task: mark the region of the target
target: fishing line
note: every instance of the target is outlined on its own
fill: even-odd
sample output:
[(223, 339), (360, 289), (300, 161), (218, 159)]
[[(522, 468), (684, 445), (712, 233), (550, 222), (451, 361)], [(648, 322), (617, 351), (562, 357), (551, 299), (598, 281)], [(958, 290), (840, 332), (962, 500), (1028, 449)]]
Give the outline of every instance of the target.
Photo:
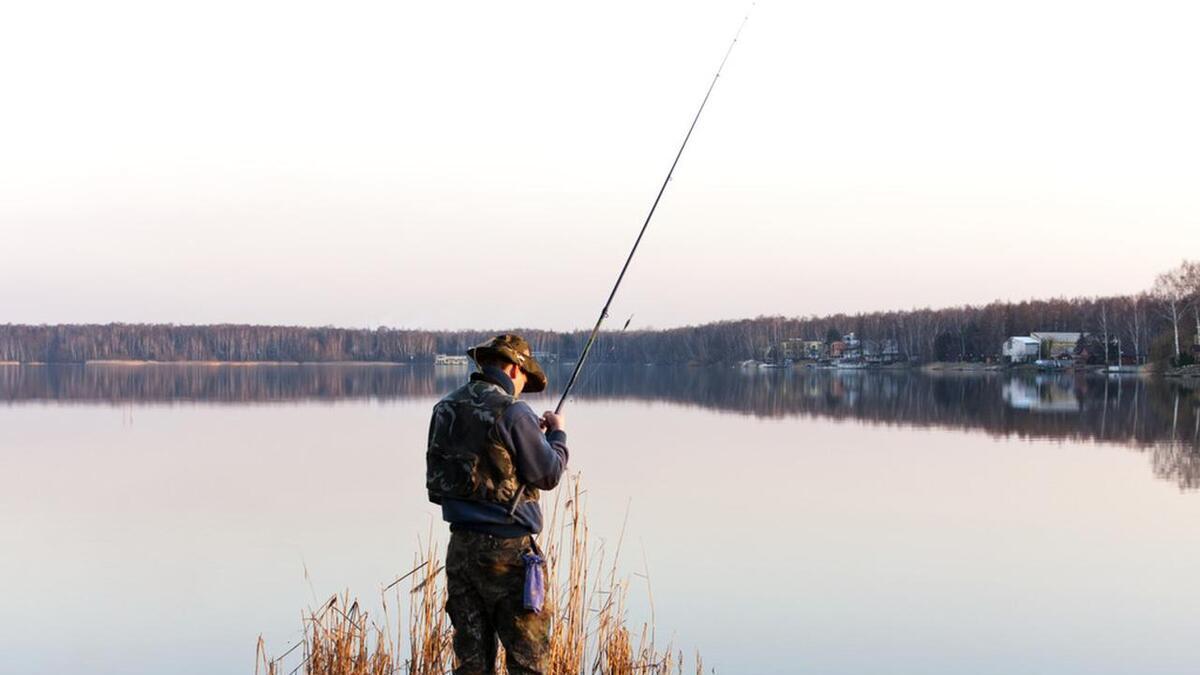
[(561, 411), (597, 338), (603, 322), (607, 318), (610, 307), (665, 191), (672, 178), (674, 172), (727, 61), (756, 3), (752, 3), (751, 8), (744, 17), (726, 51), (682, 142), (634, 243), (622, 267), (614, 285), (601, 311), (555, 409), (556, 414)]
[[(586, 392), (588, 385), (595, 381), (598, 371), (597, 364), (593, 363), (591, 368), (583, 375), (581, 380), (577, 382), (576, 386), (581, 390)], [(611, 360), (616, 348), (616, 341), (609, 335), (608, 344), (608, 352), (603, 356)], [(634, 315), (630, 315), (620, 332), (623, 334), (628, 328)], [(597, 345), (603, 345), (605, 337), (601, 336), (597, 338)]]
[[(604, 320), (609, 316), (609, 309), (643, 238), (695, 128), (735, 45), (756, 3), (752, 3), (734, 35), (712, 79), (662, 184), (656, 195), (635, 241), (603, 306), (588, 339), (554, 410), (556, 415), (561, 412), (570, 393), (575, 384), (591, 350), (595, 343)], [(520, 484), (508, 510), (508, 515), (512, 517), (527, 486)]]

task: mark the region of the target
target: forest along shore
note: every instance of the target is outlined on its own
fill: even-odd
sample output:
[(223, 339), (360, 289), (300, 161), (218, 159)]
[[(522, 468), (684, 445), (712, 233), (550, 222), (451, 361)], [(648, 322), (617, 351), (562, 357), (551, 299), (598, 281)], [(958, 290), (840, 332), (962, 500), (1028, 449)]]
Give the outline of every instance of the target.
[(57, 361), (53, 362), (39, 361), (24, 362), (18, 361), (0, 361), (0, 366), (66, 366), (71, 365), (94, 366), (184, 366), (207, 367), (257, 367), (261, 366), (272, 367), (303, 366), (365, 366), (396, 367), (410, 365), (405, 363), (381, 361), (315, 361), (311, 362), (289, 361), (232, 361), (210, 360), (182, 360), (170, 361), (119, 359), (97, 359), (80, 362), (69, 362)]
[(120, 360), (111, 359), (107, 360), (93, 360), (85, 361), (82, 365), (91, 366), (153, 366), (157, 365), (174, 366), (231, 366), (235, 367), (254, 366), (384, 366), (408, 366), (404, 363), (383, 361), (314, 361), (310, 362), (292, 361), (230, 361), (214, 360), (188, 361)]
[[(1038, 335), (1051, 336), (1050, 353), (1033, 355), (1047, 360), (1084, 356), (1085, 365), (1154, 366), (1161, 369), (1187, 366), (1200, 360), (1200, 262), (1187, 262), (1159, 276), (1150, 289), (1128, 295), (995, 302), (980, 305), (796, 317), (761, 317), (663, 329), (644, 328), (603, 332), (590, 358), (595, 362), (626, 364), (689, 365), (737, 364), (753, 360), (774, 365), (807, 358), (809, 347), (819, 345), (819, 356), (852, 365), (848, 354), (834, 349), (854, 350), (852, 339), (860, 344), (862, 361), (881, 360), (914, 364), (941, 362), (1004, 363), (1013, 344), (1027, 350)], [(458, 355), (500, 331), (495, 329), (446, 331), (389, 328), (363, 329), (300, 326), (131, 324), (43, 325), (0, 324), (0, 362), (75, 363), (110, 361), (276, 363), (433, 363), (439, 355)], [(564, 362), (578, 356), (589, 334), (586, 330), (556, 331), (505, 326), (526, 336), (542, 363)], [(1067, 334), (1077, 336), (1068, 349), (1060, 339)]]
[[(384, 361), (254, 361), (190, 360), (165, 361), (125, 359), (99, 359), (80, 362), (0, 361), (0, 367), (42, 367), (73, 366), (96, 367), (225, 367), (242, 368), (265, 367), (273, 368), (284, 367), (408, 367), (416, 364)], [(864, 370), (920, 370), (925, 372), (988, 373), (1038, 371), (1037, 367), (1032, 364), (1011, 364), (988, 362), (939, 362), (926, 363), (894, 363), (865, 366)], [(1180, 378), (1200, 378), (1200, 365), (1161, 369), (1147, 365), (1124, 371), (1124, 374), (1147, 376), (1159, 375)], [(1070, 372), (1103, 372), (1105, 368), (1101, 364), (1061, 369)], [(796, 363), (788, 366), (798, 368), (816, 364)], [(651, 367), (656, 364), (632, 364)], [(688, 365), (704, 367), (701, 363)]]

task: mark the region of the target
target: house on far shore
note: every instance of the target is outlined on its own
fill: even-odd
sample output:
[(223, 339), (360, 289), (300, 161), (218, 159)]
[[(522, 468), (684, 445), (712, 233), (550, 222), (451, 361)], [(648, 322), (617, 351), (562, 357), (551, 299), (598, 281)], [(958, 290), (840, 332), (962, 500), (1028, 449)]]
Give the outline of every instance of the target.
[(846, 348), (846, 343), (840, 339), (829, 344), (828, 351), (829, 356), (833, 358), (840, 358), (843, 354)]
[(458, 355), (436, 354), (434, 360), (434, 364), (441, 366), (464, 366), (469, 365), (469, 361), (467, 355)]
[(1041, 344), (1046, 344), (1047, 355), (1050, 359), (1063, 357), (1070, 358), (1074, 356), (1075, 349), (1083, 334), (1078, 332), (1060, 332), (1038, 331), (1030, 334), (1031, 338), (1036, 340)]
[(818, 340), (807, 340), (796, 338), (791, 338), (780, 341), (778, 354), (785, 360), (789, 359), (794, 361), (807, 360), (818, 360), (824, 357), (824, 343)]
[(872, 340), (866, 339), (862, 341), (863, 346), (862, 353), (865, 360), (872, 363), (893, 363), (901, 360), (901, 354), (898, 341), (894, 339), (886, 339)]
[(819, 360), (824, 358), (826, 352), (824, 343), (820, 340), (803, 340), (800, 344), (801, 358), (809, 360)]
[(1040, 356), (1041, 342), (1033, 337), (1012, 336), (1002, 344), (1002, 356), (1006, 358), (1012, 363), (1025, 363), (1037, 360)]
[(853, 332), (851, 332), (838, 341), (831, 343), (829, 347), (829, 355), (834, 358), (839, 358), (846, 361), (856, 361), (861, 359), (863, 354), (862, 349), (862, 343)]

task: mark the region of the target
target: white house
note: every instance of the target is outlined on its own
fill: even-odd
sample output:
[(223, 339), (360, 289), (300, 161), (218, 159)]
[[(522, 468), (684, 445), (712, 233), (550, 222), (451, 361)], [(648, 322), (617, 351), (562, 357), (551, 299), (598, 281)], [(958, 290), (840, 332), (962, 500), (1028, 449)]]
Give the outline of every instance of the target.
[(843, 359), (851, 360), (862, 358), (862, 344), (861, 340), (857, 338), (855, 333), (851, 332), (843, 337), (842, 341), (844, 345), (841, 355)]
[(1039, 358), (1041, 342), (1034, 337), (1014, 336), (1005, 341), (1002, 346), (1002, 356), (1006, 357), (1013, 363), (1021, 363), (1034, 361)]
[(1031, 333), (1030, 337), (1041, 343), (1048, 343), (1049, 358), (1055, 358), (1063, 355), (1072, 356), (1076, 347), (1083, 334), (1078, 332), (1061, 332), (1040, 331)]

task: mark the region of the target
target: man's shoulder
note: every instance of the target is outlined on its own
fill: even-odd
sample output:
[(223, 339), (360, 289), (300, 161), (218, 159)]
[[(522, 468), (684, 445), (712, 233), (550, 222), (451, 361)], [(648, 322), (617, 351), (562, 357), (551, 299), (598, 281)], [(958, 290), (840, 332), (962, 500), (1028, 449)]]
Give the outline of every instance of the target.
[(463, 385), (470, 389), (470, 395), (477, 400), (491, 406), (501, 406), (507, 408), (520, 402), (500, 385), (482, 380), (476, 380)]
[(504, 412), (504, 416), (509, 419), (514, 420), (522, 416), (536, 418), (537, 416), (529, 404), (524, 401), (517, 399), (513, 399), (512, 402)]
[(503, 412), (519, 402), (501, 387), (485, 381), (470, 381), (458, 387), (441, 398), (434, 406), (435, 410), (449, 406), (452, 407), (465, 406), (478, 408), (482, 407)]

